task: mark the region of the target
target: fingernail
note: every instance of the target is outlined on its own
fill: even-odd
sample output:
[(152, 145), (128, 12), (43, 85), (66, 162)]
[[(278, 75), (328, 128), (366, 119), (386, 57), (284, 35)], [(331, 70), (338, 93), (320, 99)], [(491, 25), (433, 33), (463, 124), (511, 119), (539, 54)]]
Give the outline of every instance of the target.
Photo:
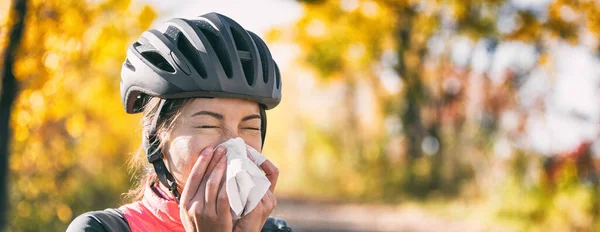
[(224, 153), (225, 148), (223, 147), (218, 147), (217, 150), (218, 153), (220, 154)]
[(212, 150), (212, 148), (208, 147), (206, 148), (202, 151), (200, 155), (203, 156), (209, 155)]
[(248, 148), (247, 151), (247, 156), (252, 162), (256, 162), (251, 154), (250, 150)]

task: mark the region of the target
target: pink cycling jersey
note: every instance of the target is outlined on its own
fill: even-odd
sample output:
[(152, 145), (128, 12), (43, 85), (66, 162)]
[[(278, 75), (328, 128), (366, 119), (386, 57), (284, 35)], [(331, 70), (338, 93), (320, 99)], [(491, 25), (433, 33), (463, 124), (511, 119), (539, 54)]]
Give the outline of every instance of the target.
[(185, 231), (180, 219), (179, 209), (178, 204), (176, 199), (169, 197), (159, 188), (148, 185), (145, 189), (143, 199), (120, 207), (119, 209), (123, 212), (124, 216), (130, 227), (132, 232), (145, 231)]

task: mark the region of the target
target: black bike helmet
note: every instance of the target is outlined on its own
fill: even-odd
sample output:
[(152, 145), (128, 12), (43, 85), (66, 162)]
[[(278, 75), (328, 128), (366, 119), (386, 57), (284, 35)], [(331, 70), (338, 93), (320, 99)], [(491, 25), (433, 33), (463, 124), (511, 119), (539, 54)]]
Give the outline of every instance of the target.
[(281, 77), (277, 66), (263, 40), (255, 34), (246, 30), (233, 20), (218, 13), (211, 13), (190, 19), (174, 18), (163, 24), (157, 29), (151, 29), (144, 32), (139, 39), (128, 48), (127, 56), (122, 68), (120, 90), (123, 104), (127, 113), (138, 113), (143, 111), (144, 107), (151, 97), (161, 98), (159, 108), (151, 126), (150, 133), (143, 135), (143, 143), (148, 155), (148, 161), (153, 164), (159, 180), (172, 191), (175, 196), (179, 198), (174, 179), (168, 171), (162, 159), (163, 155), (158, 148), (158, 141), (155, 133), (156, 125), (166, 99), (197, 97), (231, 97), (247, 99), (258, 103), (261, 107), (263, 144), (266, 136), (266, 117), (265, 110), (274, 108), (281, 100)]

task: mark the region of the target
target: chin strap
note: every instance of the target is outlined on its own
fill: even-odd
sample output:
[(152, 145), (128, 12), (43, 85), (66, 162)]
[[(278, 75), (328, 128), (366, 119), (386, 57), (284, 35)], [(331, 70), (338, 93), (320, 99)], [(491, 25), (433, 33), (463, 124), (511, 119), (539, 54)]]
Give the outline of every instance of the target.
[(261, 150), (263, 149), (265, 140), (266, 139), (267, 123), (266, 111), (264, 106), (263, 105), (259, 105), (260, 110), (261, 122), (261, 135), (262, 139)]
[(180, 198), (180, 194), (177, 190), (177, 185), (175, 180), (171, 173), (168, 171), (166, 166), (163, 160), (164, 155), (162, 153), (159, 148), (160, 143), (157, 136), (156, 137), (157, 122), (164, 109), (165, 99), (161, 99), (156, 114), (155, 114), (151, 124), (150, 129), (148, 134), (143, 136), (143, 145), (147, 153), (148, 162), (152, 163), (156, 174), (160, 182), (169, 189), (177, 200), (181, 199)]

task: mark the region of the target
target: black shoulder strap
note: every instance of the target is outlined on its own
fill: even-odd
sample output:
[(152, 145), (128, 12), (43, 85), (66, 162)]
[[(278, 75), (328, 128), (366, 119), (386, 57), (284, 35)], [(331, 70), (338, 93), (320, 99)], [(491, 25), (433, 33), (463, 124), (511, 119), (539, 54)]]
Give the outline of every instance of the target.
[(130, 228), (123, 214), (120, 210), (116, 209), (107, 209), (102, 211), (94, 211), (85, 213), (79, 216), (73, 220), (69, 226), (66, 231), (71, 232), (131, 232)]
[(291, 228), (287, 226), (286, 222), (282, 219), (279, 218), (269, 217), (265, 223), (261, 231), (262, 232), (291, 232), (292, 230)]

